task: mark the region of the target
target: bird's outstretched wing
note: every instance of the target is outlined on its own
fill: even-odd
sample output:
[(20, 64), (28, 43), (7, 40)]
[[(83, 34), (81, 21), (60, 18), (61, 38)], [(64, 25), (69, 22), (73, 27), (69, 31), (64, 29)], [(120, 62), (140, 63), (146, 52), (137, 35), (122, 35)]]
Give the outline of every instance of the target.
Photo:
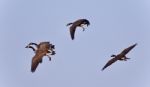
[(76, 28), (77, 27), (73, 25), (70, 27), (70, 31), (71, 39), (74, 40), (75, 32)]
[(42, 59), (45, 54), (45, 52), (41, 51), (38, 50), (38, 51), (32, 59), (31, 70), (31, 72), (35, 72), (36, 68), (37, 68), (38, 64), (42, 62)]
[(113, 63), (117, 61), (119, 59), (115, 57), (111, 59), (105, 64), (105, 66), (101, 69), (103, 70), (109, 66)]
[(133, 45), (132, 45), (129, 47), (125, 49), (120, 53), (124, 55), (125, 55), (138, 44), (136, 43)]

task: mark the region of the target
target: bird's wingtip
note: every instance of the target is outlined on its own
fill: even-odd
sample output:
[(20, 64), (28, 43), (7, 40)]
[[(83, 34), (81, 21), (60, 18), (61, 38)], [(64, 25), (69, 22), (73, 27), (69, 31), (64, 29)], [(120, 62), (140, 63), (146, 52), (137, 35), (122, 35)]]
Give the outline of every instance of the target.
[(30, 71), (33, 73), (36, 71), (32, 70)]
[(106, 68), (102, 68), (101, 71), (102, 71)]
[(135, 45), (138, 45), (138, 43), (135, 43)]
[(74, 37), (71, 37), (71, 40), (74, 40)]

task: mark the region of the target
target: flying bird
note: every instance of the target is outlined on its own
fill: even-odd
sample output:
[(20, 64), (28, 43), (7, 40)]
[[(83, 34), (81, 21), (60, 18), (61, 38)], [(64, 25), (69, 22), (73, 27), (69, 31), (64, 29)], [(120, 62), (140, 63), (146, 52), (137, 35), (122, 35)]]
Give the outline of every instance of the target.
[(75, 31), (77, 27), (81, 27), (83, 30), (84, 32), (85, 30), (86, 29), (82, 26), (86, 25), (89, 26), (90, 24), (90, 22), (86, 19), (80, 19), (76, 20), (76, 21), (72, 23), (68, 23), (66, 26), (72, 25), (70, 27), (70, 31), (71, 39), (74, 40)]
[(127, 58), (126, 55), (130, 50), (131, 52), (131, 48), (132, 50), (137, 44), (136, 42), (135, 44), (130, 46), (122, 51), (120, 54), (114, 55), (114, 54), (110, 56), (114, 58), (110, 59), (102, 69), (103, 70), (118, 60), (123, 61), (128, 61), (126, 60), (131, 58)]
[[(31, 71), (31, 72), (35, 72), (36, 69), (39, 63), (42, 63), (42, 59), (45, 55), (46, 56), (49, 58), (50, 61), (51, 59), (50, 55), (55, 55), (55, 50), (54, 52), (55, 46), (51, 44), (48, 42), (42, 42), (38, 44), (34, 43), (30, 43), (24, 48), (30, 48), (35, 52), (35, 56), (32, 58)], [(36, 49), (32, 46), (30, 45), (35, 45)]]

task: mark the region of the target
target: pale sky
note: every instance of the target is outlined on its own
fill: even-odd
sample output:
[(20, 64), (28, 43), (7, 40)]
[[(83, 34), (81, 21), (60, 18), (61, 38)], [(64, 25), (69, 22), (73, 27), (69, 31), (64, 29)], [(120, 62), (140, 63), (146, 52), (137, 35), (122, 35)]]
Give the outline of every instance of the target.
[[(111, 87), (150, 87), (150, 69), (148, 68), (150, 65), (150, 46), (149, 47), (150, 41), (149, 39), (150, 35), (150, 0), (0, 0), (0, 38), (1, 42), (0, 49), (1, 54), (0, 57), (1, 58), (0, 63), (0, 87)], [(34, 52), (30, 49), (26, 49), (25, 47), (28, 43), (33, 42), (38, 43), (44, 41), (49, 41), (56, 46), (56, 55), (52, 57), (52, 61), (49, 61), (47, 57), (44, 56), (43, 63), (39, 65), (34, 73), (30, 72), (31, 62)], [(139, 44), (126, 56), (132, 59), (125, 62), (123, 61), (118, 61), (107, 68), (103, 71), (101, 71), (102, 68), (111, 57), (112, 54), (116, 54), (120, 53), (123, 49), (135, 43)], [(75, 36), (75, 40), (71, 40), (69, 32), (69, 27), (65, 27), (67, 23), (72, 22), (81, 18), (85, 18), (90, 21), (91, 25), (83, 32), (81, 28), (77, 28)]]

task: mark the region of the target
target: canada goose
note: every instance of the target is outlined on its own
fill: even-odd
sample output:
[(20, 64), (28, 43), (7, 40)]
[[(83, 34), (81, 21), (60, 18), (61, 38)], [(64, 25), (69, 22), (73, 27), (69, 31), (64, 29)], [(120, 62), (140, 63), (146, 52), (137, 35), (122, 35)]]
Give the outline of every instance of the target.
[(114, 55), (114, 54), (110, 56), (114, 58), (110, 59), (102, 69), (103, 70), (109, 66), (113, 63), (117, 61), (117, 60), (124, 61), (128, 61), (126, 60), (131, 58), (127, 58), (126, 55), (127, 53), (137, 45), (137, 43), (123, 50), (120, 54)]
[(75, 31), (77, 27), (82, 27), (83, 31), (86, 29), (82, 26), (86, 25), (89, 26), (90, 24), (90, 22), (86, 19), (80, 19), (76, 20), (76, 21), (72, 23), (68, 23), (66, 26), (72, 25), (70, 27), (70, 31), (71, 39), (74, 40)]
[[(50, 55), (55, 55), (55, 50), (54, 52), (55, 46), (51, 44), (48, 42), (42, 42), (38, 44), (34, 43), (29, 43), (26, 47), (26, 48), (30, 48), (33, 49), (34, 53), (35, 51), (35, 55), (32, 59), (31, 70), (31, 72), (35, 72), (36, 69), (39, 63), (42, 63), (42, 60), (43, 56), (47, 56), (49, 59), (50, 61), (51, 59)], [(36, 47), (36, 49), (33, 47), (30, 45), (35, 45)]]
[[(54, 55), (55, 53), (55, 51), (52, 51), (55, 49), (55, 45), (53, 45), (48, 42), (41, 42), (40, 44), (32, 43), (32, 42), (28, 44), (25, 48), (31, 48), (35, 53), (36, 49), (30, 45), (35, 45), (37, 49), (38, 49), (38, 48), (43, 46), (44, 47), (49, 48), (48, 53), (51, 53), (51, 55)], [(49, 45), (48, 46), (48, 44), (49, 44)], [(44, 48), (43, 47), (43, 49), (44, 49)], [(50, 51), (51, 51), (52, 52), (50, 52)]]

